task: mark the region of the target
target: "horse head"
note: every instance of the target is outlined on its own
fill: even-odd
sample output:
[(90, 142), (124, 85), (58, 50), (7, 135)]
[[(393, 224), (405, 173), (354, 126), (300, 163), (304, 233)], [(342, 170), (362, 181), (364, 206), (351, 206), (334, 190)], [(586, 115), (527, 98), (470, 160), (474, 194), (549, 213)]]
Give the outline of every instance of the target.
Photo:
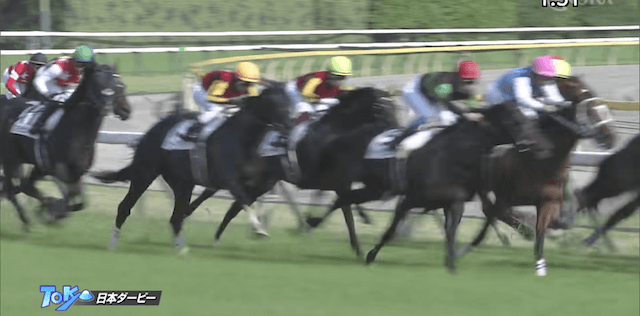
[(614, 148), (615, 140), (615, 135), (608, 124), (613, 121), (611, 114), (608, 107), (600, 98), (596, 97), (592, 89), (588, 87), (577, 77), (572, 77), (559, 80), (558, 85), (559, 91), (565, 99), (572, 102), (572, 106), (568, 109), (572, 116), (571, 118), (579, 127), (581, 137), (588, 138), (593, 137), (599, 146), (608, 149)]
[(399, 125), (396, 115), (396, 106), (393, 102), (389, 93), (385, 91), (370, 87), (365, 87), (344, 93), (339, 98), (339, 104), (331, 108), (327, 114), (320, 120), (340, 127), (344, 129), (349, 129), (368, 124), (378, 124), (390, 127), (394, 127)]
[(116, 64), (113, 67), (114, 72), (113, 75), (116, 81), (116, 85), (114, 90), (114, 94), (113, 113), (122, 120), (128, 120), (130, 116), (131, 111), (131, 107), (126, 98), (126, 86), (122, 80), (121, 76), (118, 72), (118, 68)]
[(268, 125), (276, 127), (276, 129), (287, 130), (291, 124), (290, 115), (291, 102), (285, 90), (285, 83), (270, 82), (268, 87), (262, 91), (260, 95), (256, 97), (251, 97), (247, 98), (242, 111), (247, 111), (260, 121)]
[(115, 69), (108, 65), (98, 65), (91, 67), (87, 67), (80, 83), (71, 97), (64, 103), (73, 105), (82, 103), (93, 109), (98, 111), (101, 115), (105, 115), (107, 110), (113, 108), (114, 113), (124, 120), (128, 119), (130, 111), (130, 107), (125, 96), (125, 86)]

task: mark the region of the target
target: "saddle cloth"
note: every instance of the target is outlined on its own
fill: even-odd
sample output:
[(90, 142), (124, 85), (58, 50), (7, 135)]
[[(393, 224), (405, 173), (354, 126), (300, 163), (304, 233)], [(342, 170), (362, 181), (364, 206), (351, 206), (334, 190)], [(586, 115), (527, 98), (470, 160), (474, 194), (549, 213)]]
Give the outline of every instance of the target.
[[(186, 134), (187, 130), (195, 123), (195, 120), (185, 120), (175, 125), (167, 134), (162, 144), (161, 148), (167, 150), (190, 150), (195, 147), (195, 143), (190, 141), (186, 141), (181, 138), (181, 135)], [(198, 141), (206, 140), (213, 132), (225, 122), (228, 116), (224, 115), (220, 115), (209, 122), (200, 130), (198, 137)]]
[(399, 156), (407, 157), (412, 151), (425, 145), (440, 129), (430, 129), (417, 132), (402, 140), (395, 150), (388, 145), (399, 136), (402, 134), (402, 130), (398, 129), (389, 129), (373, 138), (369, 144), (365, 153), (365, 159), (387, 159)]
[[(25, 136), (34, 139), (39, 139), (41, 135), (32, 134), (29, 132), (32, 128), (34, 124), (40, 117), (46, 106), (38, 101), (30, 101), (27, 103), (32, 105), (23, 111), (13, 125), (10, 131), (13, 134)], [(48, 117), (43, 127), (44, 136), (52, 131), (56, 127), (65, 111), (61, 107)]]

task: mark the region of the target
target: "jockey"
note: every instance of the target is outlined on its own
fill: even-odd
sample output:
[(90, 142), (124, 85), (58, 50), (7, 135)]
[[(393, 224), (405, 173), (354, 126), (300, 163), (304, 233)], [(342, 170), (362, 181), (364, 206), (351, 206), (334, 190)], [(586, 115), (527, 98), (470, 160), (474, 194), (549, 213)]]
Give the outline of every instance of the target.
[(242, 104), (244, 96), (257, 96), (258, 92), (257, 87), (253, 84), (260, 80), (260, 69), (256, 64), (249, 62), (240, 62), (237, 67), (235, 72), (221, 71), (214, 71), (210, 72), (203, 77), (201, 84), (195, 84), (193, 88), (193, 96), (195, 101), (202, 110), (204, 112), (198, 116), (198, 119), (181, 138), (187, 141), (193, 141), (197, 140), (200, 129), (210, 121), (217, 117), (225, 108)]
[(47, 63), (46, 55), (40, 53), (36, 53), (27, 61), (25, 60), (8, 67), (4, 72), (2, 77), (2, 81), (8, 91), (6, 95), (7, 99), (10, 99), (22, 96), (26, 91), (26, 90), (38, 69)]
[(416, 78), (403, 87), (403, 96), (405, 101), (408, 105), (418, 116), (401, 135), (397, 137), (390, 143), (390, 147), (394, 148), (405, 138), (414, 133), (421, 125), (426, 123), (431, 126), (446, 126), (454, 124), (460, 115), (464, 115), (467, 119), (478, 120), (478, 115), (471, 113), (467, 113), (462, 109), (452, 104), (450, 101), (474, 99), (475, 95), (473, 92), (472, 86), (481, 74), (479, 65), (472, 61), (462, 61), (458, 66), (456, 72), (446, 72), (428, 73)]
[(338, 102), (336, 98), (343, 92), (353, 88), (343, 86), (342, 84), (346, 77), (352, 75), (352, 63), (347, 57), (341, 56), (336, 56), (331, 58), (330, 63), (326, 71), (314, 72), (299, 77), (295, 80), (288, 83), (286, 89), (288, 95), (295, 105), (298, 116), (296, 120), (296, 124), (306, 120), (314, 113), (321, 113), (327, 110)]
[[(82, 75), (86, 67), (93, 67), (95, 64), (95, 54), (92, 47), (88, 46), (78, 46), (71, 57), (60, 57), (50, 62), (36, 74), (33, 83), (38, 92), (48, 99), (53, 101), (59, 105), (63, 103), (72, 95), (80, 81)], [(31, 133), (39, 133), (45, 121), (59, 106), (47, 106), (45, 110), (39, 118), (34, 124)]]
[[(491, 84), (487, 88), (485, 100), (491, 105), (507, 102), (514, 102), (520, 111), (513, 111), (513, 121), (506, 124), (515, 140), (516, 145), (522, 145), (526, 148), (533, 148), (534, 158), (539, 159), (544, 159), (551, 156), (552, 144), (542, 133), (537, 122), (537, 111), (545, 110), (551, 112), (557, 111), (557, 106), (566, 105), (566, 100), (561, 96), (555, 81), (557, 74), (554, 60), (560, 60), (549, 55), (535, 58), (532, 65), (528, 67), (513, 69)], [(561, 71), (561, 77), (570, 74), (570, 69), (558, 67)]]

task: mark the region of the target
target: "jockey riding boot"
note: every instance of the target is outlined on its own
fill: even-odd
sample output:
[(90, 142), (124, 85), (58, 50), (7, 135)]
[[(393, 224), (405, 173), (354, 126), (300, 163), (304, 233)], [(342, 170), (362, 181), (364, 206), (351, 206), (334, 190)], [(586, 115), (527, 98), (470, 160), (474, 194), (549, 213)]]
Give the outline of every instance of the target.
[(197, 141), (201, 128), (205, 125), (198, 120), (196, 120), (189, 128), (186, 133), (180, 136), (183, 140), (193, 142)]
[(37, 120), (34, 124), (29, 132), (32, 134), (39, 134), (43, 131), (43, 127), (45, 123), (49, 116), (53, 114), (59, 107), (59, 105), (55, 103), (52, 103), (45, 107), (45, 108), (38, 119)]
[(532, 148), (534, 157), (538, 160), (546, 159), (552, 157), (553, 153), (552, 154), (553, 145), (545, 136), (541, 130), (539, 126), (538, 121), (534, 119), (528, 119), (525, 124), (521, 125), (526, 138), (530, 139), (532, 142)]
[(531, 151), (535, 159), (540, 160), (550, 157), (551, 153), (551, 144), (543, 137), (536, 120), (528, 118), (519, 110), (514, 108), (511, 112), (511, 118), (505, 122), (505, 126), (513, 138), (516, 149), (520, 152), (524, 152)]

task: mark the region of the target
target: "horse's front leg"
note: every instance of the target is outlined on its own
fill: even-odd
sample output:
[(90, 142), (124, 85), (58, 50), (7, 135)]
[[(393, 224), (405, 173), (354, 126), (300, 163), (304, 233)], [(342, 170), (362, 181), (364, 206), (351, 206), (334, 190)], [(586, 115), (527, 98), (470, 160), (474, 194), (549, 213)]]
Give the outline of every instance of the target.
[(36, 165), (31, 171), (29, 175), (26, 179), (21, 179), (20, 191), (33, 198), (34, 198), (43, 203), (45, 198), (41, 193), (35, 186), (35, 182), (43, 178), (44, 175)]
[(547, 269), (546, 268), (546, 262), (544, 258), (544, 244), (545, 234), (549, 224), (553, 221), (561, 206), (561, 201), (553, 200), (547, 200), (537, 206), (537, 213), (536, 234), (534, 250), (536, 262), (535, 267), (537, 276), (546, 276)]
[(26, 215), (24, 208), (19, 204), (16, 195), (18, 188), (16, 188), (12, 181), (13, 178), (17, 178), (20, 168), (18, 167), (7, 167), (5, 164), (4, 168), (5, 176), (1, 179), (4, 181), (2, 186), (7, 199), (13, 204), (17, 211), (20, 219), (22, 223), (22, 227), (25, 232), (29, 232), (30, 221)]

